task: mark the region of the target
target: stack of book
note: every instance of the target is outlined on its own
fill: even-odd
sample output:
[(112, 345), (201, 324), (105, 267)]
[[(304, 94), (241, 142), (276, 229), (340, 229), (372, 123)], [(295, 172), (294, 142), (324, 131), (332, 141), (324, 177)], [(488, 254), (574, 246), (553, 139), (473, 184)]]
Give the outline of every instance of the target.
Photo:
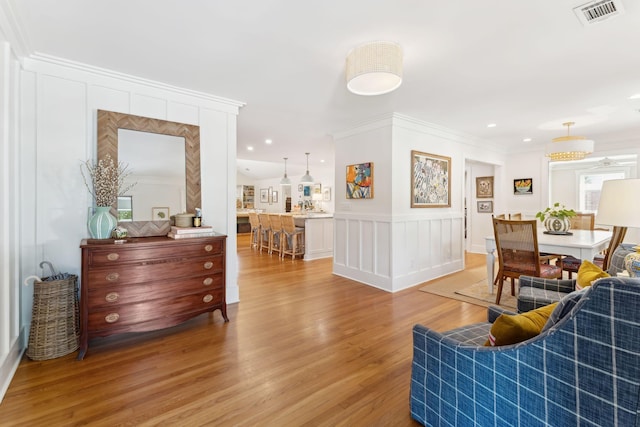
[(212, 226), (188, 227), (181, 227), (171, 226), (171, 231), (167, 235), (167, 237), (175, 239), (189, 238), (208, 237), (215, 236), (218, 234), (212, 230)]

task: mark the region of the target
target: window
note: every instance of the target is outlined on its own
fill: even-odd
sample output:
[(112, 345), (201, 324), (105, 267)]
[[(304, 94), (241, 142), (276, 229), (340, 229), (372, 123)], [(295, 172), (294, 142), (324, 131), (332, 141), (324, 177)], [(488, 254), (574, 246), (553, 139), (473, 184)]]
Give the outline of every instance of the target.
[(622, 171), (594, 171), (592, 172), (583, 172), (579, 173), (579, 210), (582, 212), (595, 212), (598, 207), (602, 185), (604, 181), (615, 179), (624, 179), (626, 174)]

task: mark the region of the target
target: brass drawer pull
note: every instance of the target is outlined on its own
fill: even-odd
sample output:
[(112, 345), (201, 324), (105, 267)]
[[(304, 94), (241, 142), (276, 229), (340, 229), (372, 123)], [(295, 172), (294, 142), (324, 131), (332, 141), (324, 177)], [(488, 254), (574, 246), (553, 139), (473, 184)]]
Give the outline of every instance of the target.
[(118, 292), (111, 292), (107, 294), (106, 293), (105, 300), (107, 302), (114, 302), (118, 300), (119, 299), (119, 295)]
[(213, 246), (211, 244), (207, 244), (204, 249), (206, 250), (204, 251), (211, 252), (213, 250)]
[(105, 321), (108, 323), (114, 323), (118, 321), (120, 316), (119, 315), (118, 313), (109, 313), (109, 314), (105, 316)]
[(213, 296), (210, 294), (208, 294), (203, 297), (203, 302), (208, 303), (212, 301), (213, 300)]
[(111, 282), (116, 281), (119, 279), (119, 273), (115, 272), (111, 272), (113, 273), (109, 273), (106, 277), (106, 280)]
[(213, 263), (212, 261), (208, 261), (204, 263), (204, 268), (207, 269), (211, 269), (213, 267)]
[(107, 259), (110, 261), (115, 261), (119, 259), (119, 254), (117, 253), (111, 253), (107, 255)]
[(213, 283), (213, 279), (210, 277), (208, 277), (203, 280), (203, 285), (208, 286), (212, 284)]

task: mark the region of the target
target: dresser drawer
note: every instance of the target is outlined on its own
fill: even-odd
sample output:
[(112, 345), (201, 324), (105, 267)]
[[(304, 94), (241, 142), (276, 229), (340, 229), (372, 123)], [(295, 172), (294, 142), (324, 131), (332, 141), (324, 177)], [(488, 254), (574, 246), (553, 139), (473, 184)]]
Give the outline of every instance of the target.
[(94, 332), (112, 329), (116, 330), (120, 329), (141, 331), (146, 330), (142, 323), (151, 322), (157, 319), (166, 319), (166, 324), (169, 325), (177, 323), (171, 318), (183, 316), (189, 318), (189, 313), (206, 311), (221, 306), (224, 302), (224, 290), (210, 290), (192, 294), (132, 304), (124, 304), (112, 307), (94, 308), (88, 315), (88, 332)]
[(97, 287), (92, 287), (88, 292), (88, 303), (90, 307), (114, 306), (122, 304), (127, 304), (141, 302), (151, 300), (173, 298), (180, 295), (208, 291), (221, 290), (224, 286), (224, 277), (222, 273), (216, 273), (197, 277), (177, 279), (166, 279), (160, 278), (151, 282), (139, 284), (107, 284)]
[(193, 276), (200, 276), (206, 274), (210, 274), (222, 271), (224, 260), (222, 255), (215, 255), (208, 257), (182, 260), (175, 262), (161, 262), (155, 263), (151, 262), (143, 264), (116, 264), (110, 267), (90, 268), (87, 274), (92, 289), (99, 286), (111, 284), (116, 284), (139, 283)]
[(124, 263), (128, 263), (143, 262), (147, 260), (192, 258), (211, 255), (222, 254), (224, 241), (220, 240), (216, 240), (198, 241), (201, 239), (189, 239), (197, 241), (192, 243), (180, 244), (169, 246), (164, 246), (148, 247), (141, 249), (131, 245), (127, 246), (126, 243), (121, 246), (102, 249), (98, 249), (90, 251), (88, 262), (90, 266), (103, 266)]

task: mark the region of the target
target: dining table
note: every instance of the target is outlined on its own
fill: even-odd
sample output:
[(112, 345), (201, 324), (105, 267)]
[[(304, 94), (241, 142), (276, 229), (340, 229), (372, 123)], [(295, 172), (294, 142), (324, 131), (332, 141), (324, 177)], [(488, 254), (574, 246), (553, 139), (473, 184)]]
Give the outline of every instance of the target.
[[(584, 230), (580, 229), (572, 230), (567, 234), (549, 234), (543, 229), (537, 229), (537, 236), (539, 252), (544, 253), (563, 255), (570, 255), (583, 260), (593, 260), (594, 256), (606, 249), (612, 236), (611, 231), (599, 230)], [(493, 294), (493, 285), (496, 257), (496, 244), (494, 235), (485, 236), (487, 277), (489, 292)]]

